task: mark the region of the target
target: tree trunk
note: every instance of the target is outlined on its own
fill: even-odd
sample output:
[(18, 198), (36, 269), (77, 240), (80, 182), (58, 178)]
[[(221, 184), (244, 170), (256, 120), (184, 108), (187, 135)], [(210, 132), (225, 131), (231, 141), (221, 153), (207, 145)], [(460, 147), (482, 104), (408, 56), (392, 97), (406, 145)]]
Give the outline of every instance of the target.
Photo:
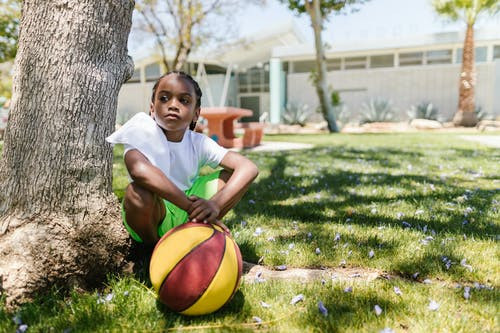
[(315, 37), (316, 59), (317, 76), (315, 78), (315, 84), (317, 93), (319, 100), (321, 111), (325, 120), (327, 121), (329, 132), (338, 132), (338, 128), (336, 122), (334, 110), (329, 100), (327, 83), (326, 80), (327, 73), (326, 69), (325, 58), (322, 39), (321, 35), (323, 27), (322, 26), (322, 16), (321, 16), (319, 0), (313, 0), (311, 1), (306, 1), (305, 4), (307, 10), (311, 18), (311, 21)]
[(11, 111), (5, 137), (3, 155), (0, 164), (0, 283), (9, 307), (26, 301), (53, 285), (89, 287), (101, 282), (107, 272), (119, 268), (129, 247), (128, 237), (121, 225), (119, 204), (112, 192), (112, 148), (104, 140), (114, 129), (118, 93), (121, 86), (133, 73), (133, 64), (127, 53), (127, 42), (134, 3), (130, 0), (60, 0), (54, 1), (24, 0), (23, 4), (18, 53), (16, 58)]
[(475, 64), (474, 45), (473, 24), (468, 23), (463, 48), (462, 66), (461, 70), (459, 86), (459, 99), (458, 110), (454, 117), (453, 121), (456, 126), (464, 126), (471, 127), (477, 125), (477, 118), (475, 112), (475, 95), (476, 75)]

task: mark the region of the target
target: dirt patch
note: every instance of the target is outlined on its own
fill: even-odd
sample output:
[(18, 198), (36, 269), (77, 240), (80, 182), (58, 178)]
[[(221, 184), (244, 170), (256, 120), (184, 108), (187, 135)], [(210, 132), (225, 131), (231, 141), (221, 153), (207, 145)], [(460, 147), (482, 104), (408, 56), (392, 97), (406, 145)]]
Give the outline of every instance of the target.
[(260, 265), (252, 264), (254, 263), (244, 262), (243, 267), (243, 280), (247, 283), (251, 283), (262, 282), (266, 280), (294, 280), (302, 282), (308, 282), (332, 279), (344, 280), (361, 279), (365, 281), (371, 281), (380, 278), (392, 278), (389, 274), (379, 270), (363, 268), (336, 268), (318, 269), (296, 268), (288, 268), (285, 270), (273, 270)]

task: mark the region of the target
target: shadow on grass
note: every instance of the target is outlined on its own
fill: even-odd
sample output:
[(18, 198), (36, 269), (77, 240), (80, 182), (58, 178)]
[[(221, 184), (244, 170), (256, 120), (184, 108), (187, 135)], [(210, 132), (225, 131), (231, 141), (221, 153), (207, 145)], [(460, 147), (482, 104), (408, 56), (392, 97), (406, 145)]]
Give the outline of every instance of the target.
[[(442, 178), (431, 171), (420, 175), (410, 169), (402, 168), (401, 162), (406, 160), (417, 165), (424, 164), (425, 169), (438, 170), (436, 166), (417, 160), (426, 156), (422, 153), (390, 148), (362, 149), (354, 148), (324, 147), (320, 146), (306, 151), (284, 151), (250, 156), (251, 159), (257, 160), (265, 175), (252, 185), (244, 199), (233, 209), (236, 220), (247, 220), (257, 216), (259, 220), (273, 220), (296, 221), (303, 224), (317, 225), (331, 223), (349, 224), (369, 228), (384, 226), (403, 230), (408, 225), (402, 224), (403, 220), (411, 225), (411, 232), (421, 232), (425, 238), (424, 228), (437, 233), (446, 233), (458, 238), (472, 236), (477, 239), (490, 239), (500, 233), (499, 224), (489, 223), (484, 217), (487, 211), (497, 208), (492, 206), (493, 199), (498, 191), (467, 187), (463, 179), (455, 177)], [(427, 217), (407, 214), (402, 220), (396, 217), (397, 210), (391, 215), (366, 212), (366, 207), (372, 205), (379, 207), (392, 207), (400, 202), (410, 205), (415, 213), (420, 204), (443, 203), (434, 206)], [(424, 274), (443, 273), (441, 265), (429, 265), (427, 261), (440, 262), (440, 257), (430, 254), (419, 259), (411, 260), (406, 263), (394, 263), (394, 270), (410, 273), (417, 267)], [(486, 151), (478, 153), (475, 149), (453, 149), (461, 156), (479, 156), (485, 158)], [(381, 244), (385, 251), (385, 255), (404, 250), (404, 244)], [(370, 165), (360, 171), (349, 170), (345, 162)], [(473, 193), (466, 203), (458, 204), (455, 199), (463, 195), (466, 190)], [(415, 191), (416, 185), (431, 184), (438, 190)], [(374, 194), (363, 194), (357, 188), (374, 187), (380, 189)], [(255, 248), (251, 254), (242, 248), (243, 256), (250, 261), (255, 260)], [(456, 262), (460, 262), (460, 256), (452, 251), (446, 255)], [(462, 270), (454, 270), (443, 274), (452, 274), (456, 277), (462, 277)], [(464, 209), (468, 205), (480, 207), (464, 215)], [(279, 235), (279, 241), (284, 243), (293, 238)], [(331, 167), (323, 167), (325, 159), (331, 163)], [(491, 179), (489, 175), (480, 175), (480, 179)], [(375, 242), (368, 242), (363, 246), (376, 246)], [(292, 172), (305, 167), (305, 172)], [(452, 208), (446, 206), (447, 202), (453, 204)], [(384, 167), (384, 171), (376, 171), (380, 167)], [(400, 191), (390, 190), (396, 188)]]

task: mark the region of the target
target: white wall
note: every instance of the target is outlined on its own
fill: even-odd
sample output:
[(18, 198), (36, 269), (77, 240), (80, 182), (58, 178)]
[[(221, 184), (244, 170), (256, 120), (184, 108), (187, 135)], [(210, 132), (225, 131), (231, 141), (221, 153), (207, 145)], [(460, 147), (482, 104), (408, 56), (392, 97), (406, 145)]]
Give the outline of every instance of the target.
[[(406, 119), (406, 112), (410, 106), (426, 101), (430, 102), (437, 106), (441, 116), (447, 119), (451, 119), (456, 110), (458, 103), (458, 78), (460, 70), (460, 65), (428, 65), (396, 68), (352, 70), (328, 72), (328, 84), (335, 90), (339, 90), (342, 101), (347, 105), (352, 116), (358, 114), (362, 104), (373, 98), (392, 100), (393, 104), (399, 111), (398, 113), (402, 119)], [(499, 83), (495, 83), (495, 76), (499, 76), (495, 71), (495, 64), (477, 64), (476, 104), (482, 106), (483, 110), (500, 115), (500, 103), (494, 111), (495, 92), (495, 86), (500, 87), (500, 77), (496, 79)], [(318, 105), (317, 93), (309, 80), (309, 73), (294, 73), (287, 76), (287, 92), (288, 102), (302, 104), (308, 104), (313, 111)], [(499, 90), (496, 95), (500, 94)]]

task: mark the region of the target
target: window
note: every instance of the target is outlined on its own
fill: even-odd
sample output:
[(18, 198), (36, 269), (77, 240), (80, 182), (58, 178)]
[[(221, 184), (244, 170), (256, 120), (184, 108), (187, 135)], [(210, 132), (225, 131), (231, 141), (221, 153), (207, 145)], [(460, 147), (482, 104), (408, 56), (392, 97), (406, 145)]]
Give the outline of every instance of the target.
[(388, 55), (381, 55), (371, 56), (370, 59), (370, 68), (374, 68), (393, 67), (394, 65), (394, 55), (390, 54), (386, 54)]
[(205, 64), (205, 70), (207, 75), (214, 74), (226, 74), (226, 68), (217, 65), (209, 64)]
[(315, 61), (297, 61), (293, 62), (293, 72), (296, 73), (308, 73), (314, 70), (315, 66)]
[(147, 65), (145, 68), (145, 76), (147, 81), (155, 80), (159, 78), (161, 75), (160, 63), (153, 63), (153, 64)]
[[(476, 47), (475, 50), (475, 62), (477, 63), (482, 62), (486, 62), (487, 60), (487, 47)], [(458, 63), (462, 63), (463, 52), (463, 48), (458, 48), (456, 54), (456, 62)]]
[(265, 66), (262, 68), (254, 67), (247, 70), (246, 72), (238, 74), (239, 90), (240, 93), (261, 92), (269, 92), (269, 71), (264, 70)]
[(450, 49), (446, 50), (440, 50), (428, 51), (426, 52), (427, 64), (450, 64), (452, 61), (452, 51), (453, 50)]
[(331, 71), (340, 70), (341, 68), (341, 59), (339, 58), (335, 58), (333, 59), (327, 59), (326, 64), (327, 71)]
[(140, 68), (136, 68), (134, 71), (132, 77), (126, 82), (132, 83), (136, 82), (140, 82), (140, 75), (141, 71)]
[(399, 56), (399, 66), (405, 66), (422, 65), (423, 63), (423, 52), (412, 52), (408, 53), (400, 53)]
[(500, 59), (500, 45), (495, 45), (494, 48), (493, 54), (493, 58), (494, 60), (496, 59)]
[(363, 69), (367, 67), (366, 65), (367, 63), (367, 57), (349, 57), (345, 58), (345, 69)]

